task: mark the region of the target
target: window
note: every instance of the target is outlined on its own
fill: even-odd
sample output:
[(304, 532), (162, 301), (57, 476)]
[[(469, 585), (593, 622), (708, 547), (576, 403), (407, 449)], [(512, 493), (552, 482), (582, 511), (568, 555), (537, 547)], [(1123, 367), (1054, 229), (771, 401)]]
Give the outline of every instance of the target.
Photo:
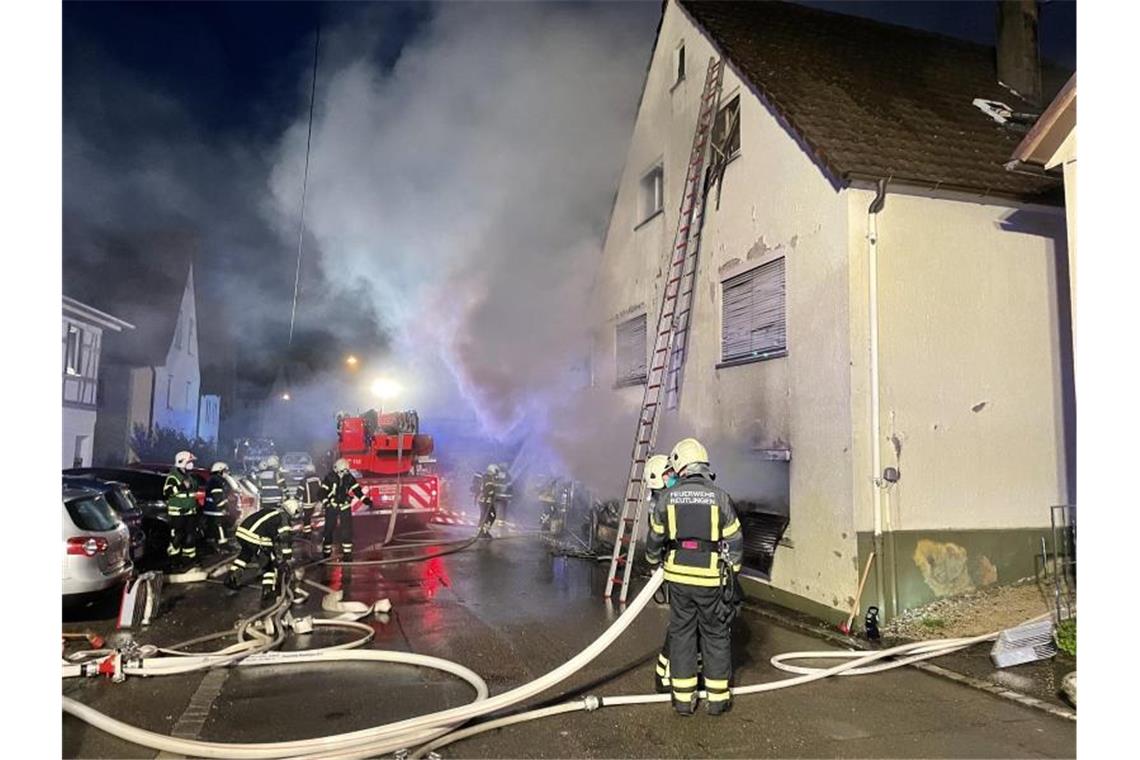
[(173, 378), (172, 375), (168, 375), (167, 381), (166, 394), (166, 409), (173, 409), (172, 400), (172, 382)]
[(174, 343), (176, 349), (182, 349), (182, 321), (180, 315), (176, 323), (176, 327), (174, 335)]
[(187, 381), (185, 387), (185, 403), (183, 408), (187, 410), (192, 410), (191, 401), (191, 391), (192, 385), (191, 381)]
[(192, 317), (189, 321), (188, 337), (187, 342), (187, 350), (190, 355), (194, 355), (195, 337), (195, 321)]
[(674, 50), (673, 61), (673, 70), (674, 74), (673, 83), (674, 86), (682, 81), (685, 77), (685, 47), (683, 42)]
[(785, 293), (785, 258), (781, 257), (722, 283), (722, 362), (732, 362), (762, 359), (786, 352)]
[(83, 332), (74, 325), (69, 325), (67, 334), (65, 368), (66, 375), (81, 375)]
[(647, 328), (647, 317), (645, 313), (617, 325), (615, 333), (616, 370), (616, 384), (621, 385), (631, 385), (643, 383), (647, 378), (646, 346)]
[(663, 166), (659, 164), (642, 177), (641, 183), (641, 220), (646, 221), (663, 209)]
[(718, 161), (726, 161), (737, 155), (740, 150), (740, 126), (739, 119), (740, 99), (738, 94), (731, 98), (718, 110), (712, 133), (713, 158), (714, 164)]

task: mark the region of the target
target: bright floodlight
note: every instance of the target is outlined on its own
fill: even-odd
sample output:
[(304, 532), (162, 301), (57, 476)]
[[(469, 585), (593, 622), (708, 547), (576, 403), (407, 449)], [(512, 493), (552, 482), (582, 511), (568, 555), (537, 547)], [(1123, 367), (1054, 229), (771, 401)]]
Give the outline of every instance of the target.
[(358, 364), (358, 359), (353, 355), (348, 355), (345, 361), (347, 365), (353, 367)]
[(289, 401), (291, 397), (289, 393), (284, 393), (281, 398), (285, 401)]
[(401, 386), (395, 381), (389, 378), (376, 378), (371, 385), (371, 390), (374, 395), (382, 400), (388, 400), (393, 398), (399, 394), (401, 390)]

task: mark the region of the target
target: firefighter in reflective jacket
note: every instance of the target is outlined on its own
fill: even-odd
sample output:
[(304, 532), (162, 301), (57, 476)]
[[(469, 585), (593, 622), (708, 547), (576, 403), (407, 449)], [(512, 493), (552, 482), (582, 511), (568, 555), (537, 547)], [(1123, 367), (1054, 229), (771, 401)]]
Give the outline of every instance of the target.
[(680, 715), (693, 715), (697, 706), (698, 652), (701, 656), (709, 714), (720, 715), (731, 709), (731, 657), (730, 632), (737, 601), (736, 579), (743, 557), (743, 534), (729, 495), (714, 484), (707, 451), (695, 438), (681, 440), (670, 454), (670, 463), (679, 480), (660, 494), (651, 514), (646, 553), (651, 565), (661, 561), (662, 549), (669, 543), (663, 566), (670, 596), (669, 663), (673, 707)]
[(178, 571), (193, 565), (196, 560), (197, 485), (190, 473), (196, 458), (190, 451), (181, 451), (176, 454), (174, 467), (167, 476), (163, 486), (163, 494), (166, 504), (170, 528), (170, 539), (167, 550), (171, 571)]
[(276, 456), (271, 456), (262, 462), (256, 476), (256, 482), (259, 490), (260, 506), (280, 507), (286, 495), (287, 482), (281, 470), (279, 461)]
[(235, 530), (240, 549), (239, 555), (232, 562), (225, 584), (228, 588), (236, 590), (240, 585), (244, 573), (248, 567), (265, 565), (262, 569), (262, 603), (276, 599), (279, 572), (286, 573), (293, 556), (292, 542), (293, 534), (291, 521), (299, 513), (300, 505), (295, 499), (288, 498), (280, 506), (264, 507), (246, 517)]
[(362, 501), (371, 508), (372, 502), (350, 471), (347, 460), (340, 458), (334, 464), (333, 471), (326, 476), (322, 482), (322, 501), (325, 519), (325, 526), (322, 544), (323, 557), (332, 557), (333, 541), (339, 536), (341, 548), (341, 561), (346, 562), (351, 561), (353, 549), (353, 535), (351, 506), (357, 501)]
[(225, 477), (229, 470), (228, 465), (224, 462), (218, 461), (211, 466), (211, 475), (206, 485), (206, 494), (202, 512), (204, 520), (203, 531), (207, 543), (216, 550), (228, 541), (225, 528), (229, 513), (229, 487)]
[(323, 493), (322, 480), (314, 474), (306, 477), (297, 488), (297, 496), (302, 505), (301, 532), (304, 537), (309, 538), (313, 532), (312, 522), (317, 504), (321, 502)]
[[(659, 454), (648, 457), (644, 469), (644, 478), (648, 493), (647, 499), (651, 515), (658, 499), (664, 489), (675, 481), (674, 474), (671, 469), (668, 455)], [(654, 685), (656, 693), (666, 693), (670, 691), (669, 652), (670, 639), (667, 630), (664, 643), (656, 663)]]

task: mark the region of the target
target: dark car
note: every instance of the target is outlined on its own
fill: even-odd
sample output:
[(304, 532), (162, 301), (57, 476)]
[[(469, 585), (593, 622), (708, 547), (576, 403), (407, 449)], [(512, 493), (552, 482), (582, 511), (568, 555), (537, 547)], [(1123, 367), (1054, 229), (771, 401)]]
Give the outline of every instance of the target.
[(169, 523), (163, 491), (166, 474), (128, 467), (86, 467), (63, 470), (64, 476), (83, 476), (92, 477), (102, 480), (111, 480), (124, 483), (129, 487), (143, 515), (143, 528), (146, 539), (145, 555), (157, 558), (165, 555), (170, 533)]
[(145, 555), (146, 538), (143, 523), (143, 513), (128, 486), (120, 481), (99, 479), (87, 476), (80, 477), (64, 475), (62, 479), (63, 488), (80, 488), (92, 490), (102, 494), (107, 502), (129, 530), (130, 556), (131, 560), (138, 560)]

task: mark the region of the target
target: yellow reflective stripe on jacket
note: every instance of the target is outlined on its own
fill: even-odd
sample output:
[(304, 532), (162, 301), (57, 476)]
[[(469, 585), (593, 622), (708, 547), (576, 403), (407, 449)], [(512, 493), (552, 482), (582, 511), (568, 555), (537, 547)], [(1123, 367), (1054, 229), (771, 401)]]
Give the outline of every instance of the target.
[(667, 512), (668, 534), (670, 540), (675, 540), (677, 531), (676, 508), (674, 504), (671, 503), (667, 505)]
[(654, 533), (664, 535), (666, 531), (665, 526), (661, 525), (657, 520), (655, 515), (651, 513), (650, 518), (650, 527)]
[(710, 522), (711, 526), (710, 535), (710, 540), (714, 541), (719, 540), (720, 530), (720, 519), (719, 506), (713, 503), (710, 507)]
[(728, 538), (740, 531), (741, 525), (738, 519), (734, 519), (721, 535), (721, 538)]
[(264, 537), (252, 532), (245, 528), (240, 527), (234, 532), (238, 538), (257, 545), (264, 546), (272, 546), (272, 539)]

